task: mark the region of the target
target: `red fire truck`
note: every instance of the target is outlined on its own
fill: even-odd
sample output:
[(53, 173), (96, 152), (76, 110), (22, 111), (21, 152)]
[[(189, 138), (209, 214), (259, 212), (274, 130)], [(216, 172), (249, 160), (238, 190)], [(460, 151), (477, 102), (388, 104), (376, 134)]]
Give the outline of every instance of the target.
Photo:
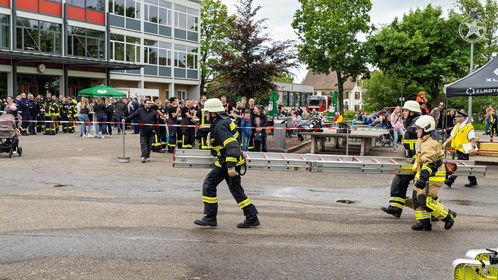
[(332, 106), (333, 107), (334, 105), (332, 101), (332, 97), (330, 96), (322, 96), (314, 95), (308, 97), (306, 108), (307, 111), (310, 112), (314, 109), (315, 109), (319, 112), (330, 111), (334, 112), (334, 108), (328, 109)]

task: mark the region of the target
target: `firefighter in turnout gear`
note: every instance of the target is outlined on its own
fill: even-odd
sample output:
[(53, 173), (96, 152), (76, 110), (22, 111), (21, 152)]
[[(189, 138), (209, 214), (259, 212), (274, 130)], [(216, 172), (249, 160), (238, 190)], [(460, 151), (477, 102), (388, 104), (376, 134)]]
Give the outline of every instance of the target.
[(258, 212), (255, 206), (247, 197), (241, 185), (241, 176), (240, 174), (241, 166), (245, 165), (245, 160), (240, 148), (240, 143), (236, 140), (238, 137), (237, 127), (229, 117), (220, 99), (212, 98), (205, 101), (204, 110), (211, 123), (210, 134), (208, 138), (212, 148), (211, 153), (218, 158), (213, 168), (204, 180), (203, 187), (202, 199), (204, 203), (204, 212), (205, 216), (201, 219), (193, 222), (201, 226), (217, 226), (218, 199), (217, 194), (217, 187), (224, 179), (227, 183), (231, 193), (246, 217), (244, 221), (236, 226), (239, 228), (247, 228), (259, 226), (260, 224), (257, 216)]
[(185, 106), (181, 110), (181, 125), (188, 125), (188, 127), (181, 127), (182, 135), (182, 149), (192, 149), (194, 145), (195, 139), (195, 127), (193, 127), (195, 124), (195, 112), (193, 108), (192, 100), (188, 99), (185, 102)]
[(417, 119), (415, 123), (418, 137), (416, 144), (417, 153), (414, 168), (417, 172), (415, 176), (416, 181), (413, 190), (413, 201), (417, 223), (411, 227), (416, 231), (431, 231), (431, 216), (441, 219), (445, 224), (444, 226), (447, 231), (453, 226), (456, 213), (441, 203), (438, 197), (438, 192), (441, 186), (443, 186), (446, 175), (446, 169), (443, 163), (444, 153), (435, 133), (436, 124), (433, 117), (425, 115)]
[(210, 131), (210, 124), (206, 116), (207, 115), (203, 113), (204, 105), (206, 98), (204, 95), (200, 100), (200, 104), (197, 107), (197, 111), (196, 115), (197, 119), (199, 119), (198, 123), (197, 138), (199, 142), (199, 148), (202, 149), (210, 149), (209, 142), (208, 144), (207, 137)]
[(63, 133), (68, 133), (71, 124), (69, 122), (71, 119), (70, 103), (69, 103), (65, 97), (64, 96), (63, 100), (60, 110), (61, 121), (63, 121), (62, 125), (62, 129)]
[(47, 94), (44, 107), (45, 111), (44, 110), (45, 121), (47, 121), (45, 124), (45, 134), (48, 135), (55, 135), (56, 133), (56, 127), (54, 122), (52, 121), (56, 121), (59, 115), (59, 107), (56, 102), (52, 99), (51, 93), (47, 93)]
[(77, 103), (75, 99), (70, 98), (69, 112), (70, 114), (70, 121), (72, 121), (69, 126), (69, 133), (75, 133), (76, 127), (76, 125), (74, 121), (78, 120), (77, 110), (76, 105), (77, 107)]
[[(153, 142), (151, 146), (151, 151), (156, 152), (164, 153), (165, 149), (162, 147), (166, 145), (166, 128), (163, 126), (159, 126), (154, 129), (154, 132), (155, 130)], [(152, 110), (156, 111), (157, 114), (159, 118), (159, 124), (163, 125), (166, 118), (166, 111), (160, 99), (158, 98), (157, 98), (151, 108)]]
[[(420, 116), (421, 113), (420, 106), (417, 101), (406, 101), (403, 107), (404, 123), (405, 130), (402, 141), (403, 145), (407, 152), (407, 157), (412, 159), (415, 155), (415, 145), (417, 140), (417, 136), (415, 122)], [(397, 174), (392, 181), (390, 194), (389, 205), (386, 207), (381, 207), (382, 210), (387, 213), (392, 215), (397, 218), (400, 218), (405, 204), (406, 195), (409, 184), (414, 179), (414, 175), (403, 175)]]
[(178, 116), (181, 112), (181, 108), (178, 105), (178, 100), (176, 97), (172, 97), (169, 99), (171, 104), (168, 108), (168, 122), (167, 120), (168, 126), (169, 137), (168, 148), (168, 152), (172, 154), (175, 150), (177, 143), (177, 133), (179, 129), (175, 126), (173, 126), (177, 124), (177, 120)]

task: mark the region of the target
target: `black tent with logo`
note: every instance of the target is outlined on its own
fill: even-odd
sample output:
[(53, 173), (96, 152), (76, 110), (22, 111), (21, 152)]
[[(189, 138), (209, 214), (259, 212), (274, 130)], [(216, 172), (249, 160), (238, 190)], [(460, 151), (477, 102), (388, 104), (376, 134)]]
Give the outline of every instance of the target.
[(485, 65), (472, 73), (461, 79), (450, 84), (444, 86), (444, 92), (447, 97), (470, 96), (498, 96), (498, 56)]

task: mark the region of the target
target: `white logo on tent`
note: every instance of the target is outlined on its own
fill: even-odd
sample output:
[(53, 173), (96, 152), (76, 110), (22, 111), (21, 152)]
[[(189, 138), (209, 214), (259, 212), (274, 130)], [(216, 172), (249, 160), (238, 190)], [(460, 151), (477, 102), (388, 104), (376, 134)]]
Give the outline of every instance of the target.
[(476, 91), (472, 88), (468, 88), (466, 91), (467, 95), (473, 95), (475, 92)]

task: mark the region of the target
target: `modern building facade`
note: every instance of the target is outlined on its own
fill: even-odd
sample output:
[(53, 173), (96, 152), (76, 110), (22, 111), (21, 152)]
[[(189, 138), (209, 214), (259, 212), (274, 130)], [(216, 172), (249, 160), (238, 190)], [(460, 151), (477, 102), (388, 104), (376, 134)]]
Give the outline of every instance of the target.
[[(362, 81), (361, 77), (357, 77), (356, 81), (352, 81), (352, 79), (348, 79), (343, 86), (344, 90), (344, 94), (343, 99), (344, 110), (359, 111), (363, 109), (363, 94), (364, 90), (362, 87)], [(309, 70), (303, 83), (313, 85), (314, 89), (314, 95), (333, 95), (334, 91), (338, 89), (337, 82), (337, 75), (332, 71), (329, 75), (319, 74), (315, 74)]]
[(306, 107), (308, 97), (314, 94), (314, 89), (312, 85), (293, 83), (278, 82), (274, 82), (277, 87), (277, 93), (279, 98), (278, 103), (283, 103), (287, 107), (294, 107), (297, 103), (302, 107)]
[(44, 94), (48, 91), (56, 95), (77, 96), (77, 91), (100, 84), (107, 84), (115, 88), (133, 89), (135, 93), (141, 89), (155, 89), (143, 92), (156, 92), (162, 100), (174, 96), (181, 98), (199, 98), (200, 1), (194, 0), (0, 0), (0, 98), (10, 95), (14, 96), (23, 92), (37, 94)]

